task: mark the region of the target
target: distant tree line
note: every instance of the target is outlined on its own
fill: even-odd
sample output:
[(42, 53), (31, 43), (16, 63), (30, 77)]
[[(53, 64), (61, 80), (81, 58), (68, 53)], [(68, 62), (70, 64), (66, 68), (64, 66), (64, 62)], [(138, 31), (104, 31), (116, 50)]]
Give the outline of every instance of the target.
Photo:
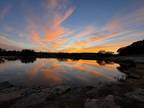
[(36, 56), (36, 52), (33, 50), (27, 49), (25, 49), (21, 51), (12, 50), (14, 51), (2, 49), (0, 47), (0, 56)]
[(60, 60), (64, 60), (65, 58), (74, 59), (72, 60), (87, 59), (92, 59), (101, 58), (113, 56), (114, 53), (112, 52), (100, 51), (97, 53), (63, 53), (47, 52), (36, 52), (33, 50), (25, 49), (21, 51), (9, 51), (2, 49), (0, 49), (0, 56), (15, 56), (21, 58), (27, 57), (40, 58), (60, 58)]
[[(26, 57), (33, 58), (31, 57), (36, 58), (61, 58), (59, 59), (64, 60), (64, 58), (69, 58), (74, 60), (83, 59), (98, 59), (102, 58), (115, 56), (116, 55), (112, 52), (104, 51), (105, 50), (100, 51), (97, 53), (60, 53), (44, 52), (36, 52), (33, 50), (28, 49), (24, 49), (21, 51), (11, 51), (3, 49), (0, 48), (0, 56), (14, 56), (23, 58)], [(116, 51), (120, 54), (117, 55), (133, 55), (144, 54), (144, 40), (140, 41), (135, 42), (128, 46), (121, 48), (120, 48)]]

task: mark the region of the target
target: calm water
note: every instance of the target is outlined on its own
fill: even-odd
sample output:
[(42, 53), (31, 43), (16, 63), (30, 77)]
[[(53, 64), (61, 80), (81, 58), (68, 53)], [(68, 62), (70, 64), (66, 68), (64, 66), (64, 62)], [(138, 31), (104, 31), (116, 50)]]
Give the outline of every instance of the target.
[(34, 62), (28, 63), (27, 62), (23, 63), (21, 61), (17, 60), (9, 61), (10, 60), (5, 60), (5, 62), (0, 61), (0, 82), (4, 81), (8, 81), (13, 84), (15, 85), (28, 86), (46, 86), (65, 85), (72, 85), (77, 86), (86, 85), (90, 85), (97, 86), (103, 84), (114, 82), (116, 82), (121, 79), (125, 79), (126, 75), (118, 70), (119, 64), (111, 63), (107, 64), (102, 61), (90, 60), (78, 60), (76, 61), (70, 60), (46, 59), (38, 59)]

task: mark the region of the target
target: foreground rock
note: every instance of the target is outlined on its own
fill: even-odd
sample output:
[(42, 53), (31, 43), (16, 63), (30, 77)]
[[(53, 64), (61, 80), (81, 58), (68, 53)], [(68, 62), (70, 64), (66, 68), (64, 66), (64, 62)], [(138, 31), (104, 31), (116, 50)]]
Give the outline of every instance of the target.
[(86, 103), (85, 104), (85, 108), (119, 108), (121, 107), (117, 105), (114, 101), (114, 96), (110, 95), (109, 95), (103, 99), (87, 99)]

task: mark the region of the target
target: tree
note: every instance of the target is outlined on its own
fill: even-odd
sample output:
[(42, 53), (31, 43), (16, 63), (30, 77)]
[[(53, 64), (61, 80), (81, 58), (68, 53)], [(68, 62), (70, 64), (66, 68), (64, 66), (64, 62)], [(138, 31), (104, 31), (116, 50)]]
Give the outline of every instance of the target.
[(21, 55), (24, 56), (35, 56), (36, 52), (35, 54), (34, 50), (25, 49), (21, 51)]

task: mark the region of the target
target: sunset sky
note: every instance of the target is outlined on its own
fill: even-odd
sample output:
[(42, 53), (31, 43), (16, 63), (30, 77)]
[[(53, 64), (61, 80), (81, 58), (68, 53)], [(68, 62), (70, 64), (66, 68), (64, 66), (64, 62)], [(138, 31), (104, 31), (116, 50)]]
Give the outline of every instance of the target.
[(116, 52), (117, 49), (132, 43), (132, 42), (144, 39), (144, 0), (0, 0), (0, 47), (10, 50), (33, 49), (37, 51), (60, 52), (96, 52), (100, 50), (112, 51)]

